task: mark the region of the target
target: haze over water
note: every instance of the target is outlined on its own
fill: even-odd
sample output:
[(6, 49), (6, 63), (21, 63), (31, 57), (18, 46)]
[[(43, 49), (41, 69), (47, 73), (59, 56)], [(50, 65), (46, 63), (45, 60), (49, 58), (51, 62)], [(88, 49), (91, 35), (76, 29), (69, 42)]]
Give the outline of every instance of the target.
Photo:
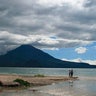
[[(79, 79), (75, 81), (71, 81), (61, 82), (57, 84), (47, 85), (49, 86), (35, 87), (39, 90), (36, 92), (32, 92), (32, 88), (26, 89), (28, 90), (14, 91), (2, 91), (4, 92), (0, 93), (0, 96), (96, 96), (96, 69), (74, 69), (74, 76), (78, 76), (79, 78)], [(68, 75), (68, 69), (62, 68), (57, 68), (59, 69), (53, 68), (48, 68), (50, 69), (44, 68), (0, 68), (0, 74), (11, 74), (28, 75), (30, 76), (36, 74), (52, 75), (61, 76), (59, 75), (66, 76)]]

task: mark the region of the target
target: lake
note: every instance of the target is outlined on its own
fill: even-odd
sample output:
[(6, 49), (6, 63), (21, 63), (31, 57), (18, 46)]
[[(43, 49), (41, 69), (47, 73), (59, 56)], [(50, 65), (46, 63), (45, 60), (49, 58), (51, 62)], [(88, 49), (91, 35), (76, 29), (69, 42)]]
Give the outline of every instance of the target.
[[(12, 91), (11, 90), (9, 91), (5, 91), (0, 93), (0, 96), (96, 96), (96, 69), (83, 69), (77, 68), (73, 69), (74, 71), (74, 76), (78, 76), (80, 80), (72, 81), (61, 82), (57, 84), (54, 84), (46, 86), (36, 87), (38, 90), (38, 92), (33, 92), (32, 93), (31, 88), (25, 90), (15, 91), (16, 90)], [(27, 75), (31, 76), (35, 74), (53, 75), (58, 76), (68, 76), (68, 70), (70, 69), (66, 68), (6, 68), (2, 67), (1, 69), (0, 67), (0, 74), (12, 74)]]

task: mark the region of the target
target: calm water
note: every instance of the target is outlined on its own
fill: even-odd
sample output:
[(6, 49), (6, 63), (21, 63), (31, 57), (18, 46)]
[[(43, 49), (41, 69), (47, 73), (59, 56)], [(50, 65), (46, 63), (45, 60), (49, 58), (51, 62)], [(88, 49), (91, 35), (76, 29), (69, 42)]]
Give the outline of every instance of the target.
[[(61, 82), (57, 84), (54, 84), (46, 86), (38, 87), (38, 92), (33, 92), (32, 93), (31, 88), (30, 88), (26, 90), (16, 91), (15, 90), (13, 91), (9, 90), (11, 91), (4, 91), (0, 93), (0, 96), (96, 96), (96, 69), (74, 69), (74, 75), (79, 77), (79, 80), (75, 81), (71, 81)], [(28, 75), (40, 74), (49, 75), (68, 75), (68, 69), (62, 68), (57, 68), (59, 69), (54, 68), (50, 69), (52, 68), (46, 69), (48, 68), (0, 68), (0, 74), (11, 74)]]

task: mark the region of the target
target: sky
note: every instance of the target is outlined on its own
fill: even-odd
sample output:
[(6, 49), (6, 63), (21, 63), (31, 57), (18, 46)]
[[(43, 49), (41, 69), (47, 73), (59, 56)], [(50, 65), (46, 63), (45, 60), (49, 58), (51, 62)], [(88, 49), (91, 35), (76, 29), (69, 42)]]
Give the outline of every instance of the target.
[(29, 44), (44, 51), (57, 58), (68, 61), (81, 62), (87, 62), (87, 63), (96, 65), (96, 0), (0, 0), (0, 55), (5, 54), (10, 50), (14, 49), (19, 46), (23, 44)]

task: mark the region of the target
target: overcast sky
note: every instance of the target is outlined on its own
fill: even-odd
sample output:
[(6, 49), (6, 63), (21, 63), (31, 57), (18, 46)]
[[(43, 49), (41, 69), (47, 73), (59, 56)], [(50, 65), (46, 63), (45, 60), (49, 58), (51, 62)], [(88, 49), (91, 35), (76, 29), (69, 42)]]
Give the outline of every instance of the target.
[[(4, 54), (5, 53), (9, 50), (13, 49), (23, 44), (30, 44), (45, 51), (54, 56), (61, 59), (67, 60), (67, 59), (79, 61), (90, 61), (95, 64), (96, 62), (96, 0), (0, 0), (0, 54)], [(66, 55), (68, 51), (72, 51), (73, 52), (69, 53), (69, 59)], [(72, 57), (73, 56), (70, 57), (71, 54), (76, 54), (76, 55)], [(61, 51), (65, 53), (63, 55), (61, 55)], [(88, 55), (83, 55), (86, 53)]]

